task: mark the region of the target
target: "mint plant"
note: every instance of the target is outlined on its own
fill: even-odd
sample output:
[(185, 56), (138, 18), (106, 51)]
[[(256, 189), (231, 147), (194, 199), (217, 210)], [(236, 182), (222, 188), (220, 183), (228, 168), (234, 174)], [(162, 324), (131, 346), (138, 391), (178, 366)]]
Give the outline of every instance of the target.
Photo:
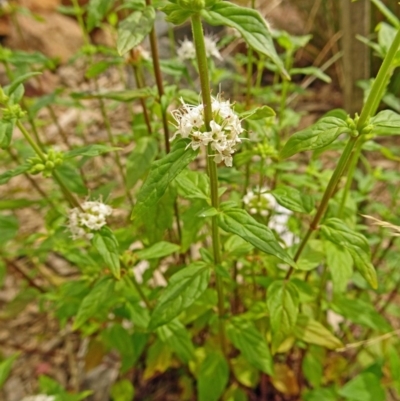
[[(295, 54), (312, 38), (273, 31), (257, 10), (254, 1), (249, 9), (224, 0), (114, 1), (91, 0), (83, 8), (77, 0), (62, 10), (76, 16), (86, 43), (80, 53), (90, 90), (63, 88), (33, 101), (24, 95), (24, 83), (38, 79), (39, 72), (55, 68), (56, 63), (41, 55), (1, 49), (0, 56), (10, 83), (1, 89), (0, 147), (5, 155), (0, 180), (3, 186), (22, 174), (43, 200), (15, 199), (0, 200), (0, 273), (10, 266), (24, 277), (15, 302), (37, 301), (67, 333), (85, 340), (100, 360), (113, 351), (119, 355), (118, 377), (108, 394), (115, 401), (154, 399), (150, 383), (157, 378), (165, 385), (173, 379), (178, 399), (206, 401), (270, 400), (384, 400), (400, 391), (398, 331), (392, 318), (396, 313), (398, 241), (388, 227), (398, 231), (398, 147), (393, 139), (400, 131), (400, 114), (380, 107), (398, 60), (400, 32), (391, 14), (385, 13), (393, 25), (378, 74), (371, 83), (360, 115), (349, 116), (344, 110), (331, 110), (306, 129), (298, 129), (299, 114), (291, 108), (290, 97), (301, 90), (293, 80), (299, 73), (329, 82), (327, 74), (313, 67), (296, 68)], [(56, 119), (59, 104), (84, 109), (91, 106), (98, 111), (103, 140), (81, 133), (81, 146), (74, 145), (74, 132), (65, 132)], [(204, 24), (233, 28), (247, 45), (247, 53), (234, 56), (245, 75), (222, 69), (221, 42), (204, 34)], [(154, 25), (158, 9), (171, 25), (190, 24), (192, 36), (173, 46), (176, 52), (172, 60), (162, 60)], [(84, 399), (97, 389), (71, 388), (43, 374), (38, 381), (37, 393), (59, 400)], [(39, 232), (18, 232), (20, 208), (38, 208), (42, 219)], [(118, 37), (115, 49), (92, 45), (89, 32), (106, 24)], [(137, 88), (111, 89), (101, 88), (101, 74), (116, 71), (123, 88), (131, 74)], [(122, 105), (129, 109), (131, 132), (116, 133), (112, 112)], [(60, 143), (49, 143), (38, 111), (46, 109), (58, 130)], [(7, 354), (0, 364), (0, 387), (21, 356)], [(47, 274), (43, 266), (52, 263), (55, 254), (74, 275), (65, 278), (61, 273)], [(372, 151), (392, 162), (389, 169), (373, 163)], [(267, 70), (274, 75), (273, 84), (265, 87), (261, 76)], [(232, 81), (231, 89), (218, 80), (219, 76)], [(0, 318), (7, 320), (13, 317), (11, 307)], [(29, 273), (18, 264), (21, 259), (31, 267)], [(283, 51), (278, 53), (273, 42), (277, 40)], [(143, 48), (148, 37), (149, 52)]]

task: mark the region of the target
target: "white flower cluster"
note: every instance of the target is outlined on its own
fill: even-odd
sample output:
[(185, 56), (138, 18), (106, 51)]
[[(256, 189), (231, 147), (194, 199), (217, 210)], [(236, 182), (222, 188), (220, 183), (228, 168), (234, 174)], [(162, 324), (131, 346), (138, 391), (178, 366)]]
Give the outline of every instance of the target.
[(106, 223), (106, 217), (112, 214), (112, 208), (109, 206), (99, 201), (86, 201), (81, 206), (82, 210), (75, 208), (69, 210), (68, 215), (69, 220), (68, 227), (71, 232), (73, 239), (81, 238), (92, 239), (94, 235), (92, 231), (100, 230)]
[(285, 244), (289, 246), (294, 242), (295, 238), (292, 233), (288, 230), (288, 221), (293, 212), (279, 204), (278, 203), (273, 195), (267, 192), (268, 188), (263, 188), (253, 191), (249, 191), (243, 198), (244, 204), (248, 207), (251, 214), (259, 214), (262, 216), (266, 217), (271, 214), (268, 225), (270, 229), (274, 230)]
[(203, 104), (197, 105), (188, 105), (181, 98), (182, 107), (171, 112), (177, 123), (177, 130), (171, 140), (175, 139), (178, 134), (185, 138), (191, 138), (191, 143), (187, 146), (191, 146), (195, 150), (202, 145), (206, 146), (211, 143), (211, 149), (215, 150), (214, 161), (217, 163), (224, 162), (226, 166), (232, 167), (232, 155), (235, 151), (236, 144), (241, 142), (239, 136), (243, 131), (239, 117), (234, 111), (229, 101), (222, 101), (219, 94), (216, 98), (212, 98), (212, 110), (213, 118), (210, 124), (210, 131), (206, 130), (204, 119), (204, 111)]
[(24, 397), (21, 401), (53, 401), (55, 400), (55, 396), (51, 396), (43, 394), (39, 394), (37, 395)]
[[(191, 60), (195, 60), (196, 56), (195, 46), (193, 42), (187, 39), (183, 40), (180, 45), (180, 46), (177, 50), (177, 54), (180, 61)], [(222, 60), (222, 57), (217, 47), (216, 42), (213, 37), (205, 36), (204, 38), (206, 53), (207, 57), (213, 57), (219, 60)]]

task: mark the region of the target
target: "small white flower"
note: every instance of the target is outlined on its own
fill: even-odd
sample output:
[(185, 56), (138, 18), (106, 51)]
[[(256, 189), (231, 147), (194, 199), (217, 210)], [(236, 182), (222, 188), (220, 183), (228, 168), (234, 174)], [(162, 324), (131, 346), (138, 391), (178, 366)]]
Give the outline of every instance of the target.
[(251, 214), (258, 214), (264, 217), (271, 215), (268, 226), (277, 233), (284, 243), (289, 246), (295, 241), (295, 238), (288, 228), (288, 221), (293, 212), (277, 203), (275, 197), (269, 193), (267, 188), (262, 188), (255, 191), (248, 191), (246, 195), (243, 198), (244, 204), (248, 207)]
[(205, 126), (203, 105), (188, 105), (181, 99), (182, 105), (179, 109), (172, 111), (172, 115), (177, 123), (176, 128), (177, 130), (171, 140), (174, 140), (178, 134), (183, 138), (190, 138), (191, 142), (189, 144), (194, 150), (198, 149), (201, 145), (206, 146), (211, 144), (211, 149), (216, 152), (213, 156), (216, 163), (224, 162), (226, 166), (231, 167), (233, 161), (232, 156), (236, 149), (236, 144), (241, 142), (239, 136), (243, 131), (239, 117), (236, 115), (229, 101), (222, 101), (219, 94), (216, 98), (212, 98), (212, 119), (210, 123), (210, 131), (207, 131)]
[(191, 60), (195, 59), (196, 58), (196, 54), (195, 47), (193, 42), (187, 39), (185, 39), (185, 40), (181, 42), (180, 46), (177, 50), (177, 54), (180, 61)]
[[(183, 40), (177, 50), (177, 54), (180, 61), (190, 60), (194, 60), (196, 57), (196, 53), (195, 46), (193, 42), (187, 39)], [(222, 61), (223, 59), (217, 47), (216, 41), (213, 37), (209, 36), (205, 36), (204, 38), (206, 54), (207, 57), (213, 57), (217, 59)]]
[(99, 231), (106, 223), (106, 217), (112, 214), (112, 208), (109, 206), (99, 201), (86, 201), (81, 205), (81, 209), (77, 208), (69, 209), (68, 216), (69, 221), (67, 226), (71, 232), (73, 239), (81, 238), (92, 239), (94, 235), (92, 231)]
[(217, 47), (217, 44), (213, 37), (209, 36), (205, 36), (204, 39), (205, 44), (206, 52), (207, 57), (213, 57), (221, 61), (223, 60), (223, 59)]

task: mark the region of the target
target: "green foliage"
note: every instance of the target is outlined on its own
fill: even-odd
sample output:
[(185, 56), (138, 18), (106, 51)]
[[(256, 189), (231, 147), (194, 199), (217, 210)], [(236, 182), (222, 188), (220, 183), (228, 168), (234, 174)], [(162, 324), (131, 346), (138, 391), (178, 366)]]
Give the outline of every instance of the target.
[(124, 20), (120, 22), (118, 29), (118, 35), (117, 48), (119, 55), (123, 55), (138, 45), (139, 45), (152, 29), (155, 18), (155, 9), (151, 6), (147, 6), (142, 10), (133, 12)]
[(198, 376), (198, 397), (199, 401), (218, 401), (225, 390), (229, 377), (229, 367), (223, 355), (218, 352), (212, 352), (207, 355), (201, 364)]
[(144, 184), (137, 195), (137, 201), (132, 213), (132, 219), (138, 218), (145, 213), (149, 209), (157, 204), (167, 189), (169, 185), (175, 178), (196, 156), (197, 152), (192, 150), (191, 148), (187, 149), (187, 142), (182, 140), (177, 142), (174, 147), (168, 155), (157, 161), (153, 162), (148, 176)]
[(287, 158), (292, 156), (297, 153), (308, 150), (314, 150), (326, 147), (327, 146), (337, 139), (340, 134), (352, 132), (345, 121), (335, 117), (324, 117), (311, 127), (293, 134), (289, 139), (283, 148), (280, 155), (283, 158)]
[(96, 233), (93, 238), (93, 244), (103, 259), (105, 263), (107, 268), (109, 268), (114, 276), (118, 279), (120, 278), (120, 270), (119, 251), (119, 247), (118, 242), (113, 233), (108, 227), (104, 227)]
[(271, 353), (265, 338), (257, 329), (252, 322), (239, 317), (234, 317), (229, 323), (227, 327), (227, 333), (229, 338), (237, 349), (240, 350), (243, 356), (252, 366), (269, 375), (273, 375), (273, 363)]
[(188, 266), (174, 274), (169, 280), (169, 284), (158, 301), (157, 305), (152, 314), (148, 329), (154, 329), (173, 320), (176, 317), (184, 310), (193, 304), (204, 292), (208, 286), (210, 277), (210, 267), (201, 262)]
[(231, 27), (237, 29), (249, 46), (261, 54), (270, 58), (276, 65), (283, 74), (287, 76), (282, 60), (279, 57), (274, 47), (269, 27), (258, 11), (238, 6), (232, 3), (225, 1), (218, 1), (209, 10), (202, 9), (201, 14), (205, 21), (211, 25), (215, 26), (222, 25)]
[(275, 351), (286, 337), (290, 335), (296, 324), (299, 311), (299, 298), (296, 286), (289, 282), (282, 280), (280, 281), (274, 281), (268, 288), (267, 299), (267, 303), (270, 317), (270, 321), (273, 338), (272, 346)]
[[(376, 78), (362, 84), (366, 90), (363, 110), (351, 117), (342, 109), (332, 109), (306, 129), (304, 99), (332, 80), (311, 58), (316, 44), (310, 35), (297, 36), (271, 29), (258, 10), (221, 0), (141, 0), (91, 0), (84, 5), (60, 9), (78, 20), (86, 44), (69, 60), (69, 67), (83, 72), (73, 77), (83, 84), (72, 88), (63, 75), (52, 92), (47, 89), (47, 77), (65, 73), (60, 63), (39, 53), (0, 48), (0, 59), (8, 84), (0, 89), (0, 181), (3, 197), (0, 202), (0, 294), (2, 302), (14, 294), (0, 313), (0, 321), (13, 332), (16, 319), (29, 320), (31, 312), (58, 321), (68, 347), (71, 323), (74, 347), (69, 363), (82, 365), (82, 376), (113, 358), (113, 381), (104, 396), (114, 401), (131, 401), (138, 398), (158, 401), (164, 391), (183, 401), (243, 401), (254, 399), (381, 401), (400, 395), (400, 349), (395, 322), (398, 317), (399, 181), (400, 148), (396, 140), (400, 130), (397, 68), (400, 64), (400, 36), (397, 19), (377, 0), (373, 1), (390, 23), (379, 23), (375, 42), (364, 39), (385, 62)], [(173, 43), (174, 30), (169, 30), (169, 41), (152, 36), (157, 10), (165, 12), (160, 17), (174, 24), (192, 23), (192, 41)], [(88, 398), (91, 391), (71, 393), (51, 377), (39, 376), (36, 389), (61, 401), (76, 401)], [(0, 366), (0, 387), (13, 372), (11, 368), (18, 355), (9, 356), (7, 338)], [(118, 35), (116, 46), (94, 45), (95, 27)], [(230, 29), (204, 40), (202, 22)], [(87, 350), (84, 357), (75, 362), (78, 348)], [(307, 86), (315, 78), (323, 82), (310, 90)], [(25, 11), (12, 1), (12, 13)], [(237, 48), (237, 32), (246, 44)], [(381, 108), (381, 99), (394, 110)]]
[(321, 227), (321, 232), (326, 239), (339, 246), (345, 247), (350, 253), (353, 259), (355, 267), (356, 267), (367, 281), (373, 288), (377, 288), (377, 279), (375, 270), (370, 261), (371, 257), (369, 244), (365, 237), (361, 234), (349, 229), (341, 220), (335, 218), (331, 218), (324, 223)]
[(8, 377), (11, 371), (13, 364), (18, 357), (20, 355), (16, 354), (0, 362), (0, 389), (2, 388)]

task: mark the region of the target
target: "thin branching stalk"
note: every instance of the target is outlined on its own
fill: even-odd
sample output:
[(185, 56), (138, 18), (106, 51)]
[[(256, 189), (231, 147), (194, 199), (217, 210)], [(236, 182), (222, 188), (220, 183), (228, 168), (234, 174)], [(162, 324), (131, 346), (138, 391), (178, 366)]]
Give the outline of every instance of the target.
[[(150, 45), (152, 57), (153, 67), (157, 88), (158, 92), (161, 111), (162, 120), (164, 135), (165, 150), (168, 154), (170, 151), (169, 132), (167, 111), (162, 104), (161, 100), (164, 95), (164, 89), (161, 70), (160, 61), (157, 43), (157, 38), (156, 33), (154, 25), (149, 35)], [(151, 7), (152, 3), (151, 0), (146, 0), (146, 5)]]
[[(23, 175), (25, 176), (35, 190), (40, 194), (42, 198), (46, 200), (46, 201), (53, 209), (57, 209), (54, 203), (53, 202), (42, 189), (39, 185), (28, 173), (24, 173)], [(15, 162), (20, 165), (22, 164), (20, 160), (17, 155), (14, 154), (10, 148), (5, 149), (7, 152), (14, 161)]]
[[(340, 179), (345, 171), (347, 166), (352, 162), (351, 158), (352, 154), (357, 154), (357, 152), (353, 152), (353, 148), (360, 143), (362, 143), (362, 135), (350, 138), (342, 154), (325, 191), (321, 202), (305, 236), (301, 242), (293, 260), (298, 261), (313, 232), (317, 230), (319, 222), (324, 215), (329, 201), (333, 195)], [(389, 77), (392, 72), (392, 63), (395, 56), (400, 45), (400, 28), (383, 62), (375, 80), (357, 123), (357, 131), (361, 134), (363, 129), (368, 123), (370, 117), (375, 114), (378, 104), (377, 97), (381, 99)], [(292, 267), (287, 273), (286, 278), (290, 277), (294, 270)]]
[[(210, 123), (213, 119), (212, 112), (212, 103), (207, 59), (204, 40), (204, 34), (200, 14), (194, 14), (191, 18), (192, 29), (196, 53), (203, 101), (205, 126), (207, 130), (211, 130)], [(223, 319), (225, 312), (224, 302), (223, 283), (222, 278), (217, 274), (215, 275), (218, 298), (219, 331), (222, 350), (226, 356), (228, 351), (227, 345), (224, 320)], [(219, 206), (218, 181), (217, 166), (215, 162), (211, 159), (212, 151), (210, 143), (207, 149), (207, 161), (208, 173), (210, 181), (211, 197), (211, 202), (213, 207), (218, 210)], [(212, 216), (212, 239), (214, 262), (216, 266), (220, 265), (222, 261), (221, 252), (221, 247), (217, 216)]]
[[(29, 133), (25, 128), (19, 120), (16, 124), (19, 129), (23, 135), (25, 139), (29, 144), (35, 152), (40, 159), (46, 164), (46, 160), (45, 155), (42, 150), (39, 146), (34, 140)], [(79, 203), (75, 197), (65, 185), (58, 173), (54, 169), (52, 175), (60, 187), (65, 197), (72, 207), (76, 207), (81, 208)]]
[[(112, 133), (111, 125), (103, 99), (99, 98), (100, 113), (101, 113), (107, 135), (109, 141), (112, 146), (116, 146), (117, 145), (114, 137)], [(135, 205), (134, 204), (132, 196), (127, 186), (127, 181), (125, 172), (121, 160), (120, 156), (118, 152), (114, 152), (114, 158), (121, 177), (124, 188), (125, 194), (131, 206)], [(87, 47), (91, 45), (90, 38), (85, 25), (82, 15), (82, 10), (79, 4), (78, 0), (72, 0), (73, 5), (78, 21), (80, 27), (84, 38), (84, 42)], [(98, 94), (100, 88), (98, 83), (96, 79), (92, 80), (94, 81), (95, 90)], [(90, 52), (89, 57), (89, 63), (92, 64), (93, 60), (92, 54)]]
[[(135, 79), (136, 86), (138, 89), (142, 89), (146, 86), (144, 82), (143, 76), (139, 65), (138, 66), (136, 62), (134, 62), (131, 64)], [(140, 101), (144, 118), (147, 128), (149, 135), (152, 135), (152, 130), (150, 118), (146, 105), (146, 102), (144, 98), (140, 98)], [(131, 51), (132, 57), (133, 58), (134, 56), (133, 51)]]

